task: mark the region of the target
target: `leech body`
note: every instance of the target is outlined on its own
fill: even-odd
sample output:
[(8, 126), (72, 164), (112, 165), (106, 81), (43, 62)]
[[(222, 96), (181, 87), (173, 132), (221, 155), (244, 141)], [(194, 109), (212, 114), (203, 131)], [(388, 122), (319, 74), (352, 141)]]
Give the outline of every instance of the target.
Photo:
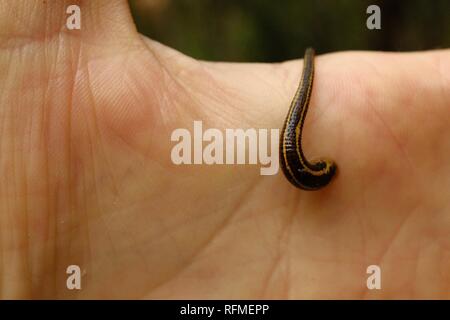
[(305, 52), (303, 70), (299, 86), (292, 102), (281, 133), (280, 140), (280, 161), (283, 172), (290, 183), (299, 188), (305, 190), (317, 190), (327, 185), (336, 173), (337, 167), (333, 161), (326, 159), (319, 159), (309, 162), (305, 157), (301, 145), (302, 132), (304, 123), (308, 109), (312, 89), (314, 74), (314, 49), (308, 48)]

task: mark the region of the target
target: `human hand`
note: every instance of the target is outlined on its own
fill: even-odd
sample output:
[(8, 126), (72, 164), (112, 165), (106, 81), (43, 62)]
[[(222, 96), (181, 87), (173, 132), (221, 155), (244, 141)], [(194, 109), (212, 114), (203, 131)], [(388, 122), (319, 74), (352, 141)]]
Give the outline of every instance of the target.
[[(2, 298), (430, 298), (449, 298), (450, 270), (450, 54), (448, 50), (414, 53), (345, 52), (318, 56), (312, 98), (304, 133), (304, 148), (307, 155), (331, 156), (339, 166), (339, 174), (329, 186), (317, 192), (306, 192), (293, 188), (280, 172), (275, 176), (260, 176), (259, 167), (214, 165), (177, 166), (170, 161), (171, 133), (175, 128), (191, 128), (193, 120), (202, 120), (206, 128), (280, 128), (297, 85), (303, 63), (299, 60), (276, 64), (237, 64), (198, 61), (137, 34), (125, 0), (68, 1), (0, 0), (0, 171), (0, 282)], [(80, 31), (64, 29), (66, 6), (79, 2), (84, 17)], [(66, 287), (66, 267), (75, 263), (83, 269), (82, 290), (69, 291)], [(382, 290), (368, 291), (366, 285), (366, 266), (379, 265), (382, 271)]]

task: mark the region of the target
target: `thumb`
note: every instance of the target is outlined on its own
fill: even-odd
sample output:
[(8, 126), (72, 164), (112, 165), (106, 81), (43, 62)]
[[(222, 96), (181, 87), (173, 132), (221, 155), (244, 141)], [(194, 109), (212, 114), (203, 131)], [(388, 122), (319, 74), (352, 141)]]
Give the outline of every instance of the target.
[[(30, 41), (50, 41), (54, 36), (69, 35), (77, 35), (87, 41), (104, 42), (120, 42), (131, 37), (137, 37), (136, 29), (131, 16), (127, 0), (96, 0), (92, 1), (80, 0), (0, 0), (0, 40), (3, 47), (25, 44)], [(68, 30), (66, 23), (72, 12), (73, 4), (79, 8), (79, 13), (80, 26), (79, 30)]]

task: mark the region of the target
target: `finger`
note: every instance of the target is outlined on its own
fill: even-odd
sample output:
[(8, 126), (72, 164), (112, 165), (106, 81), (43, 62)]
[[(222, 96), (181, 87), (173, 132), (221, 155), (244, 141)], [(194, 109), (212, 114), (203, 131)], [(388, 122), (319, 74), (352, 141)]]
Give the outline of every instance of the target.
[[(48, 41), (55, 37), (63, 35), (75, 35), (89, 41), (104, 42), (120, 42), (133, 37), (137, 37), (136, 29), (131, 16), (128, 4), (126, 0), (42, 0), (0, 0), (0, 39), (2, 47), (13, 46), (31, 41)], [(75, 11), (71, 10), (76, 5), (79, 9), (79, 29), (69, 29), (67, 23)]]

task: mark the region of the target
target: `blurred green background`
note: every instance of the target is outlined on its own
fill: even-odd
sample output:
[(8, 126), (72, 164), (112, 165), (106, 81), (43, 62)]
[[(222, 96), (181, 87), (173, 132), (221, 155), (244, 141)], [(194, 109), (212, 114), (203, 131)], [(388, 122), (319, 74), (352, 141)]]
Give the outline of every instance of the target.
[[(369, 50), (402, 51), (419, 50), (450, 47), (450, 0), (387, 0), (383, 1), (347, 0), (181, 0), (130, 0), (133, 14), (140, 32), (154, 39), (193, 57), (208, 60), (233, 61), (255, 61), (268, 62), (279, 61), (302, 57), (305, 47), (312, 46), (320, 53), (344, 50)], [(381, 9), (381, 30), (368, 30), (366, 26), (367, 15), (366, 10), (370, 4), (377, 4)]]

